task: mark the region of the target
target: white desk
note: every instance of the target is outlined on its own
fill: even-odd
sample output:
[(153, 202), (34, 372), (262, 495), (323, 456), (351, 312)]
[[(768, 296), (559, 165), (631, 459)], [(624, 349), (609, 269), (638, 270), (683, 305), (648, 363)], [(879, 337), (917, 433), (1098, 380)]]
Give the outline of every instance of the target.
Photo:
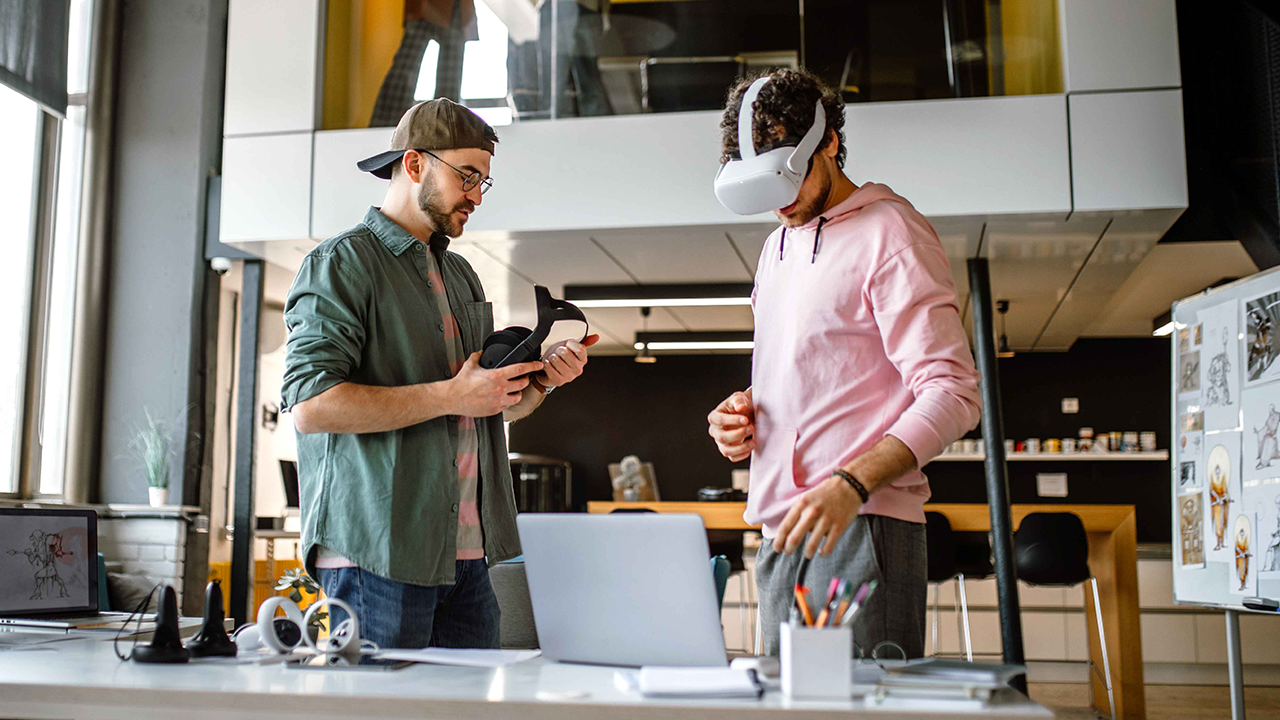
[[(782, 710), (805, 710), (804, 719), (850, 718), (850, 711), (876, 717), (931, 718), (964, 715), (953, 710), (906, 712), (867, 709), (861, 702), (789, 701), (779, 693), (769, 693), (761, 700), (647, 700), (615, 689), (612, 668), (559, 664), (537, 659), (498, 670), (422, 665), (386, 672), (287, 669), (277, 665), (142, 665), (117, 661), (109, 641), (69, 640), (50, 645), (46, 650), (0, 650), (0, 717), (29, 719), (212, 720), (264, 717), (309, 720), (317, 718), (476, 718), (497, 719), (650, 718), (664, 720), (787, 717)], [(1051, 712), (1019, 696), (1018, 701), (985, 714), (1003, 718), (1051, 718)], [(578, 700), (554, 693), (590, 693)]]

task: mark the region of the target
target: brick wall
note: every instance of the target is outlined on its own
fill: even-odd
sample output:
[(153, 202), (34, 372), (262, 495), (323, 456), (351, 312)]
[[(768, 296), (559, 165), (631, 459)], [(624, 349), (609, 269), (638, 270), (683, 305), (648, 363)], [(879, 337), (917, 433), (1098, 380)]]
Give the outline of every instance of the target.
[(178, 604), (182, 606), (182, 599), (187, 521), (182, 518), (137, 518), (100, 516), (98, 524), (99, 550), (108, 562), (119, 562), (125, 573), (144, 575), (153, 581), (170, 583), (178, 593)]

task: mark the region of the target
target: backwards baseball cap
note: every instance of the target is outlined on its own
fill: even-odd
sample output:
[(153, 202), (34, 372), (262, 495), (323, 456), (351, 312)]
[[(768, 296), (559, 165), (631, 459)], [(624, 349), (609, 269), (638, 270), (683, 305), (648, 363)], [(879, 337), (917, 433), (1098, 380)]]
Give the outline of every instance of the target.
[(446, 98), (439, 98), (414, 105), (402, 117), (394, 131), (389, 150), (359, 161), (356, 167), (383, 179), (391, 179), (393, 167), (408, 150), (439, 150), (469, 148), (483, 149), (493, 155), (498, 137), (492, 127), (470, 110)]

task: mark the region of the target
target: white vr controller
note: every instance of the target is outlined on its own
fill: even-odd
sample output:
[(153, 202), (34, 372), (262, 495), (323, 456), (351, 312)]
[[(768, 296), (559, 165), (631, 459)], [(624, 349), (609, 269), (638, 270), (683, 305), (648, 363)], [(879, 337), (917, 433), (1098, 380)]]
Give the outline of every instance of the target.
[(748, 215), (763, 213), (787, 207), (796, 201), (801, 186), (808, 171), (810, 159), (823, 139), (826, 126), (826, 117), (821, 100), (816, 103), (814, 123), (795, 147), (778, 147), (760, 154), (755, 153), (753, 138), (754, 103), (763, 87), (770, 79), (763, 76), (750, 85), (743, 98), (738, 117), (738, 143), (740, 158), (724, 163), (718, 171), (714, 183), (716, 197), (724, 207), (737, 214)]
[[(285, 597), (278, 596), (267, 599), (259, 608), (256, 622), (242, 627), (233, 636), (241, 651), (255, 651), (263, 649), (276, 654), (288, 654), (304, 644), (315, 653), (334, 657), (334, 664), (340, 664), (339, 658), (349, 659), (359, 658), (361, 647), (358, 618), (352, 608), (344, 601), (334, 598), (325, 598), (310, 604), (305, 615), (293, 601)], [(349, 617), (332, 630), (328, 636), (315, 641), (306, 630), (318, 610), (330, 606), (341, 608)], [(278, 609), (284, 609), (284, 617), (275, 616)]]

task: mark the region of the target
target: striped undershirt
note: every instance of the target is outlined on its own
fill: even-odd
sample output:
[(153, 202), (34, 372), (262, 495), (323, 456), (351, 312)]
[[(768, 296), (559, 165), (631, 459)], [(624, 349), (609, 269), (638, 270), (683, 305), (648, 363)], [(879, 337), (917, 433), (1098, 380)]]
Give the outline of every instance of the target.
[[(460, 417), (458, 423), (458, 447), (456, 463), (458, 469), (459, 495), (456, 559), (461, 560), (477, 560), (485, 557), (483, 532), (478, 509), (478, 434), (475, 418)], [(432, 252), (427, 252), (428, 272), (428, 286), (433, 292), (442, 317), (450, 372), (456, 376), (466, 359), (459, 326), (453, 313), (437, 260)], [(356, 567), (355, 563), (321, 545), (318, 549), (316, 568), (331, 568)]]

